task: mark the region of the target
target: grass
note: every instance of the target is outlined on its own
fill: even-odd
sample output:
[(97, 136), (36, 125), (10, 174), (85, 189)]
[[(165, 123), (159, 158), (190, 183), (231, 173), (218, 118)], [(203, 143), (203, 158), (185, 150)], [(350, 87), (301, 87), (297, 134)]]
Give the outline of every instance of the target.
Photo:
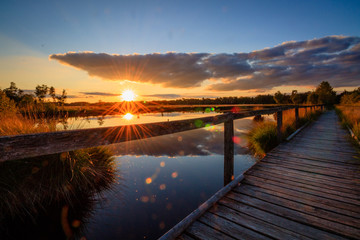
[[(87, 215), (96, 197), (102, 191), (110, 188), (116, 177), (116, 169), (114, 159), (111, 152), (107, 148), (95, 147), (96, 148), (85, 149), (24, 159), (0, 162), (0, 239), (8, 237), (7, 233), (10, 229), (14, 229), (13, 234), (19, 234), (24, 231), (18, 230), (20, 226), (32, 232), (39, 228), (37, 233), (43, 234), (42, 226), (46, 226), (51, 219), (50, 215), (55, 208), (55, 223), (62, 219), (60, 234), (65, 234), (67, 239), (73, 237), (73, 231), (80, 228), (80, 219)], [(0, 105), (0, 136), (56, 131), (56, 120), (35, 115), (24, 117), (12, 102), (0, 95), (2, 101)]]
[(341, 124), (345, 127), (348, 126), (353, 132), (355, 137), (359, 140), (360, 140), (360, 105), (339, 105), (337, 106), (336, 107), (336, 111), (339, 116), (341, 120)]
[[(257, 122), (247, 135), (248, 145), (249, 149), (256, 155), (262, 157), (277, 145), (277, 126), (275, 122), (267, 121)], [(287, 110), (283, 112), (282, 138), (285, 139), (290, 135), (296, 130), (295, 115), (295, 109)], [(311, 112), (310, 112), (309, 108), (306, 112), (305, 109), (299, 109), (299, 121), (300, 125), (304, 124), (308, 121), (315, 121), (322, 112), (317, 109)]]

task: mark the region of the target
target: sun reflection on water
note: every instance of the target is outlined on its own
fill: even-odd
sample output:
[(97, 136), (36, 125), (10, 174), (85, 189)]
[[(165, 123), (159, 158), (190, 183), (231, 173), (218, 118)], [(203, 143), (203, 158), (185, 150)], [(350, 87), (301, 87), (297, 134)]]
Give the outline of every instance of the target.
[(131, 120), (134, 116), (134, 115), (130, 113), (127, 113), (122, 117), (127, 120)]

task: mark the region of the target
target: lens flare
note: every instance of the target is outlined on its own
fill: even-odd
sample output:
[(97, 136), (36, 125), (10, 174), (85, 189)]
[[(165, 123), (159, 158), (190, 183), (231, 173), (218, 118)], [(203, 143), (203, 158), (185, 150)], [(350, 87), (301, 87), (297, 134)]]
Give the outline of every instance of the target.
[(134, 92), (131, 90), (125, 90), (124, 92), (123, 90), (121, 97), (123, 101), (134, 101), (136, 96)]

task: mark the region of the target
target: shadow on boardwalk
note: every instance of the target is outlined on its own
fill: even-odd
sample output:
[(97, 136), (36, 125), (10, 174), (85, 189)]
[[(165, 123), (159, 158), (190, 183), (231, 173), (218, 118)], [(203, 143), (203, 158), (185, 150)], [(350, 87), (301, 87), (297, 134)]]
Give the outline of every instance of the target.
[(243, 181), (198, 219), (189, 226), (177, 239), (318, 239), (360, 239), (360, 181), (359, 177), (360, 163), (359, 154), (348, 141), (348, 133), (339, 125), (337, 116), (333, 110), (325, 113), (314, 123), (304, 130), (291, 141), (280, 145), (272, 151), (259, 163), (246, 173)]

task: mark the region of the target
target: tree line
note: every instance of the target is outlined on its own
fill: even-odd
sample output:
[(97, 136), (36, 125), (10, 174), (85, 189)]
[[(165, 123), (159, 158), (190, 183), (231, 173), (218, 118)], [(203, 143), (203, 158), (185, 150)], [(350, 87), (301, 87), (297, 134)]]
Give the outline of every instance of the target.
[(11, 82), (9, 87), (2, 90), (0, 88), (0, 94), (3, 94), (7, 96), (10, 100), (14, 101), (17, 106), (19, 107), (23, 107), (35, 104), (40, 104), (45, 102), (45, 99), (48, 95), (52, 100), (52, 102), (56, 105), (60, 105), (60, 106), (64, 105), (67, 97), (67, 93), (65, 89), (63, 89), (62, 93), (58, 95), (57, 95), (54, 87), (52, 86), (48, 87), (47, 85), (37, 85), (35, 89), (34, 94), (24, 93), (24, 91), (18, 88), (14, 82)]

